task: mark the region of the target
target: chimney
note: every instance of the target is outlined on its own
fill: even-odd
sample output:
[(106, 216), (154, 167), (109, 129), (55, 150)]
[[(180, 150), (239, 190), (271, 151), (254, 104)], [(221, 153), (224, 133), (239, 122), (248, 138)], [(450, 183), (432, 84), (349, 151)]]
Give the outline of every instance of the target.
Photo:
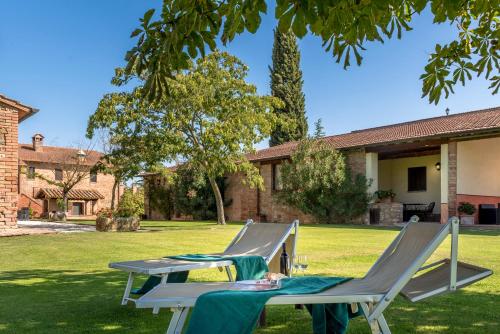
[(35, 134), (32, 138), (33, 147), (34, 151), (39, 152), (43, 151), (43, 142), (44, 136), (41, 134)]

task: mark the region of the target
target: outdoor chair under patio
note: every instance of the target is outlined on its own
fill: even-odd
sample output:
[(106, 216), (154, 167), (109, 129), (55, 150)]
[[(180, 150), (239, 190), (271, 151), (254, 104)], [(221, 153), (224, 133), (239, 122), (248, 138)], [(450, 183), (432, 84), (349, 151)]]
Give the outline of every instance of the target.
[[(414, 221), (408, 223), (375, 263), (363, 278), (351, 280), (314, 294), (294, 294), (274, 296), (267, 300), (266, 305), (300, 304), (350, 304), (353, 309), (360, 308), (370, 327), (372, 333), (391, 333), (383, 313), (399, 293), (413, 302), (439, 294), (456, 290), (491, 275), (493, 271), (457, 261), (459, 220), (454, 216), (445, 224), (421, 223)], [(201, 296), (210, 292), (245, 289), (242, 284), (236, 283), (197, 283), (169, 284), (158, 286), (137, 300), (136, 308), (156, 308), (160, 307), (171, 308), (174, 313), (167, 331), (168, 334), (181, 334), (187, 314)], [(445, 239), (451, 233), (451, 257), (425, 266), (423, 265)], [(422, 270), (426, 270), (422, 275), (413, 276)], [(228, 323), (235, 320), (228, 318)]]
[[(299, 221), (295, 220), (290, 224), (268, 223), (256, 223), (249, 218), (244, 226), (227, 247), (223, 253), (209, 254), (215, 256), (227, 257), (248, 256), (261, 256), (269, 266), (271, 261), (281, 255), (281, 248), (283, 243), (289, 244), (287, 250), (292, 265), (295, 252), (298, 233)], [(129, 273), (128, 279), (122, 301), (122, 305), (126, 305), (128, 301), (135, 302), (137, 299), (130, 297), (135, 276), (139, 274), (160, 277), (159, 284), (162, 285), (166, 284), (170, 274), (185, 272), (197, 269), (214, 268), (216, 267), (220, 269), (225, 268), (229, 281), (233, 281), (233, 279), (230, 267), (234, 262), (228, 259), (209, 261), (192, 261), (176, 259), (165, 257), (165, 258), (146, 260), (140, 260), (110, 263), (109, 267), (115, 269), (121, 270)], [(158, 309), (153, 310), (156, 314)]]

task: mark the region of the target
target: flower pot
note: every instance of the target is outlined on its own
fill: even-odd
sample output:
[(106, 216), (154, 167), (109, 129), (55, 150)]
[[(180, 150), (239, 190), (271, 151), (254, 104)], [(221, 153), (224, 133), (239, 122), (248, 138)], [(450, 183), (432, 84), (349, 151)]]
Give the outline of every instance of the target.
[(140, 219), (135, 217), (117, 217), (113, 219), (116, 226), (116, 230), (119, 231), (135, 231), (139, 229), (140, 227)]
[(460, 215), (460, 223), (464, 225), (474, 225), (474, 215)]
[(111, 231), (114, 229), (113, 219), (112, 218), (102, 217), (98, 217), (96, 220), (96, 230), (100, 232), (104, 232)]
[(393, 198), (391, 197), (387, 197), (380, 199), (380, 202), (383, 203), (391, 203), (393, 202)]
[(104, 217), (98, 217), (96, 220), (96, 230), (101, 232), (114, 231), (125, 232), (138, 230), (140, 227), (140, 219), (135, 217), (116, 217), (112, 218)]

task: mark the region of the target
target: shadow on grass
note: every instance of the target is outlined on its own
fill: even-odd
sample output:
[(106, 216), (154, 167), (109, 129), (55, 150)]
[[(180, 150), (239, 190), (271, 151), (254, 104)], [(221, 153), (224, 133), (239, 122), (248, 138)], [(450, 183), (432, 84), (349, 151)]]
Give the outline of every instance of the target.
[[(115, 272), (99, 272), (84, 274), (70, 270), (60, 271), (39, 269), (41, 270), (15, 271), (0, 273), (0, 294), (2, 298), (0, 305), (0, 333), (161, 333), (166, 330), (171, 314), (164, 309), (156, 316), (147, 309), (135, 309), (133, 305), (121, 306), (120, 301), (126, 278), (125, 273)], [(417, 304), (412, 304), (399, 297), (385, 314), (394, 333), (430, 332), (441, 333), (496, 333), (500, 324), (500, 307), (497, 295), (460, 291), (456, 293), (442, 296)], [(294, 310), (292, 306), (268, 306), (268, 327), (257, 329), (256, 333), (311, 333), (311, 321), (307, 312)], [(360, 319), (352, 322), (348, 333), (369, 333), (366, 323)]]

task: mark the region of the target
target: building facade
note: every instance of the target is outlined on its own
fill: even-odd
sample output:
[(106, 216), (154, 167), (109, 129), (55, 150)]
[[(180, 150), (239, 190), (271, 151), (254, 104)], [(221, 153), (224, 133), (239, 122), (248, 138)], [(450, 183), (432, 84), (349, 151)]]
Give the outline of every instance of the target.
[(17, 227), (18, 178), (18, 124), (38, 111), (37, 110), (0, 94), (0, 228), (8, 228)]
[[(423, 213), (423, 220), (444, 222), (451, 216), (459, 216), (458, 207), (463, 201), (475, 205), (475, 223), (486, 223), (480, 219), (479, 210), (480, 205), (494, 206), (500, 217), (500, 120), (500, 107), (493, 108), (355, 131), (349, 133), (321, 138), (330, 146), (343, 152), (347, 158), (347, 163), (355, 174), (361, 174), (371, 181), (369, 190), (372, 194), (379, 190), (390, 190), (396, 195), (390, 203), (372, 203), (370, 212), (354, 222), (369, 223), (377, 220), (372, 217), (372, 212), (378, 216), (381, 223), (390, 224), (405, 221), (416, 208)], [(243, 185), (241, 175), (228, 175), (229, 183), (224, 197), (231, 199), (230, 204), (225, 210), (228, 220), (241, 221), (250, 218), (263, 221), (288, 222), (298, 218), (302, 223), (316, 223), (314, 218), (277, 202), (275, 198), (279, 177), (280, 165), (289, 158), (297, 146), (297, 141), (284, 144), (261, 150), (247, 157), (259, 168), (266, 190), (251, 189)], [(155, 213), (157, 220), (162, 215)]]
[[(18, 210), (30, 210), (32, 215), (36, 217), (47, 217), (60, 210), (60, 202), (63, 196), (62, 189), (50, 181), (68, 181), (75, 174), (80, 174), (82, 179), (68, 193), (67, 217), (93, 217), (100, 208), (110, 208), (113, 192), (114, 179), (113, 175), (92, 172), (91, 168), (101, 159), (102, 153), (91, 150), (85, 150), (44, 145), (44, 136), (36, 133), (32, 138), (32, 144), (19, 144), (18, 148), (19, 164), (19, 197)], [(123, 191), (123, 187), (119, 186), (115, 190), (115, 199), (119, 199)]]

